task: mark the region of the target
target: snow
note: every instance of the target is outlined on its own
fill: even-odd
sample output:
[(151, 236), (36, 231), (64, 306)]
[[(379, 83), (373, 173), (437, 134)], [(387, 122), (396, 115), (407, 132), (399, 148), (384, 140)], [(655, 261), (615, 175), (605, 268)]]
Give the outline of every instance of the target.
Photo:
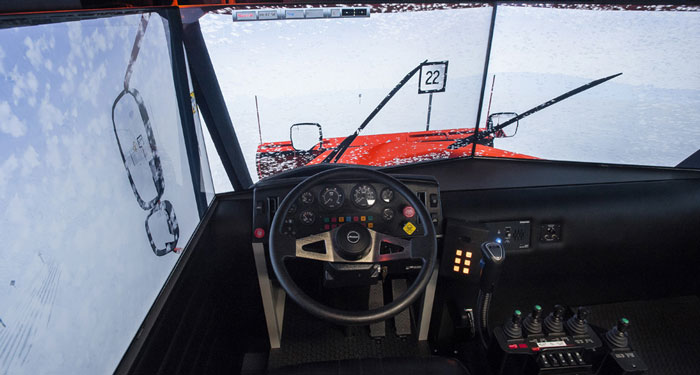
[[(112, 104), (123, 87), (124, 76), (140, 16), (121, 16), (112, 18), (0, 30), (1, 59), (0, 88), (0, 204), (0, 318), (0, 374), (100, 374), (113, 372), (180, 255), (172, 253), (159, 258), (153, 254), (143, 225), (149, 212), (140, 208), (131, 189), (112, 127), (111, 116)], [(171, 73), (168, 68), (152, 69), (169, 61), (169, 54), (162, 20), (155, 14), (150, 21), (131, 81), (131, 87), (137, 88), (146, 102), (163, 168), (165, 187), (163, 198), (172, 202), (179, 223), (181, 248), (187, 242), (199, 220), (190, 178)]]
[[(522, 112), (585, 83), (619, 72), (623, 75), (522, 120), (516, 137), (495, 141), (498, 148), (547, 159), (664, 166), (674, 166), (700, 147), (700, 49), (700, 16), (696, 9), (669, 12), (667, 7), (642, 11), (626, 11), (619, 7), (547, 8), (503, 5), (498, 8), (483, 111), (486, 115), (492, 76), (497, 75), (491, 112), (509, 111)], [(232, 22), (230, 15), (208, 14), (199, 21), (251, 175), (256, 180), (255, 154), (259, 140), (254, 95), (259, 101), (263, 142), (289, 140), (289, 125), (299, 122), (320, 122), (324, 137), (348, 136), (405, 74), (422, 61), (450, 60), (446, 92), (434, 95), (430, 129), (470, 127), (475, 124), (491, 8), (449, 9), (441, 5), (434, 10), (403, 13), (375, 13), (363, 19)], [(425, 130), (428, 95), (417, 95), (417, 77), (413, 78), (369, 125), (363, 135)], [(217, 160), (211, 160), (217, 193), (222, 191), (224, 173), (216, 169)]]

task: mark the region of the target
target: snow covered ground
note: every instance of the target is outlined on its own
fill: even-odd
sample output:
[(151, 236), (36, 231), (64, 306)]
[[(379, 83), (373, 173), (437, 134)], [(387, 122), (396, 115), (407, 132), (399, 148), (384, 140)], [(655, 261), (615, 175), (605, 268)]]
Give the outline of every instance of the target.
[[(522, 112), (589, 81), (620, 72), (624, 75), (522, 120), (517, 137), (497, 140), (496, 147), (548, 159), (673, 166), (700, 148), (700, 50), (692, 46), (700, 45), (700, 17), (698, 12), (654, 11), (604, 11), (500, 6), (498, 11), (483, 110), (486, 114), (492, 75), (497, 75), (491, 112), (508, 111)], [(206, 15), (200, 23), (252, 177), (257, 180), (254, 159), (259, 140), (254, 95), (259, 101), (263, 142), (289, 140), (289, 125), (298, 122), (319, 122), (323, 127), (324, 137), (345, 136), (353, 132), (374, 107), (406, 73), (423, 60), (449, 60), (447, 91), (434, 95), (431, 129), (445, 129), (475, 125), (490, 12), (489, 7), (402, 13), (375, 13), (368, 19), (264, 21), (233, 23), (230, 15)], [(407, 84), (362, 134), (371, 134), (424, 130), (429, 97), (417, 94), (417, 77)], [(229, 189), (222, 169), (212, 162), (217, 192)]]

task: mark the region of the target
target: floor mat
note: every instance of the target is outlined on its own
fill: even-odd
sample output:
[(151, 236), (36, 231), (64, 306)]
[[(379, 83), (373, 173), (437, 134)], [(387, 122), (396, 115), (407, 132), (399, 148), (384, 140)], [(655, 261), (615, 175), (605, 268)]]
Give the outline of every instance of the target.
[(620, 317), (626, 317), (632, 322), (629, 331), (631, 345), (641, 356), (649, 368), (647, 375), (665, 375), (700, 374), (700, 299), (696, 296), (682, 297), (650, 301), (639, 301), (591, 306), (590, 322), (601, 327), (608, 328), (612, 327)]
[(361, 358), (379, 358), (429, 356), (429, 350), (426, 342), (418, 344), (415, 332), (410, 336), (402, 338), (396, 336), (391, 322), (387, 320), (386, 337), (378, 341), (371, 338), (367, 327), (352, 327), (352, 335), (347, 335), (343, 328), (313, 317), (288, 300), (285, 309), (285, 317), (283, 330), (282, 345), (280, 349), (271, 350), (267, 369), (272, 369), (290, 365), (313, 362)]

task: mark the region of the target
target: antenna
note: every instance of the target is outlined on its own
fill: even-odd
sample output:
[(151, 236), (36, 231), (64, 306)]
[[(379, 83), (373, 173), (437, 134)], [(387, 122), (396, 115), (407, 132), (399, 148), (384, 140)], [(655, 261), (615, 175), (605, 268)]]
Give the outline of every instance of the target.
[(490, 114), (490, 110), (491, 106), (493, 93), (495, 82), (495, 75), (494, 73), (492, 80), (492, 84), (490, 94), (489, 101), (487, 109), (487, 115), (486, 117), (484, 129), (487, 129), (488, 123), (488, 119)]
[(259, 116), (258, 100), (257, 95), (255, 95), (255, 101), (257, 118), (259, 134), (260, 145), (261, 144), (263, 143), (262, 138), (261, 131), (260, 114)]

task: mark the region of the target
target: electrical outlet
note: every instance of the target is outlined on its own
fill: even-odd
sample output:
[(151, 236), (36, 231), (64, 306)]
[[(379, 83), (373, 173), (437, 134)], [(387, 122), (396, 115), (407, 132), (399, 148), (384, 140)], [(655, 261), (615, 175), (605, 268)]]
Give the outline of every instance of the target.
[(561, 224), (543, 224), (540, 228), (540, 242), (560, 242), (562, 238), (562, 228)]

